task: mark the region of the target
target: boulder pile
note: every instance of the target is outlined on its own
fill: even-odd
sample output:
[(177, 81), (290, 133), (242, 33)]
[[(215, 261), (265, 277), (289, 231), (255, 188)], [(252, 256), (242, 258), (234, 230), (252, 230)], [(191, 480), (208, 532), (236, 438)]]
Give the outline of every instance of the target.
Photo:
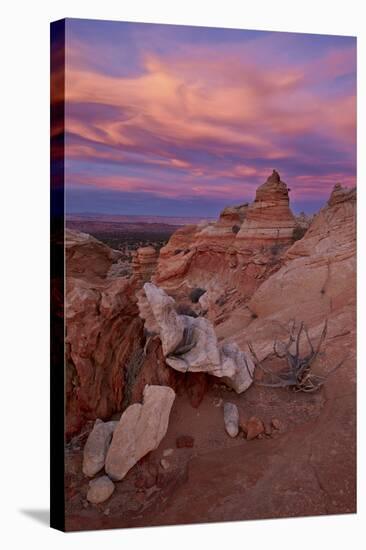
[(164, 437), (167, 431), (170, 412), (175, 398), (175, 392), (169, 387), (147, 385), (144, 390), (143, 401), (142, 405), (137, 403), (130, 406), (124, 411), (119, 421), (110, 421), (105, 423), (98, 419), (89, 435), (84, 448), (83, 463), (83, 473), (89, 477), (93, 477), (105, 467), (106, 474), (90, 481), (87, 497), (88, 501), (95, 504), (103, 502), (111, 496), (114, 490), (114, 481), (120, 481), (135, 464), (149, 452), (156, 449)]

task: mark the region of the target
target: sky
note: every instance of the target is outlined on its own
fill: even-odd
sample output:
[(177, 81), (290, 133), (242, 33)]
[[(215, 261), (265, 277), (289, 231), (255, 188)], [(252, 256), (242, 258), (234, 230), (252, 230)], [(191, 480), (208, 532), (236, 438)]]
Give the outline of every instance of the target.
[(216, 216), (226, 206), (252, 201), (257, 187), (276, 169), (289, 187), (292, 211), (314, 212), (324, 205), (335, 183), (340, 182), (346, 186), (356, 186), (356, 38), (349, 37), (135, 23), (67, 19), (65, 47), (66, 82), (65, 87), (65, 173), (67, 213), (82, 212), (112, 214), (188, 216)]

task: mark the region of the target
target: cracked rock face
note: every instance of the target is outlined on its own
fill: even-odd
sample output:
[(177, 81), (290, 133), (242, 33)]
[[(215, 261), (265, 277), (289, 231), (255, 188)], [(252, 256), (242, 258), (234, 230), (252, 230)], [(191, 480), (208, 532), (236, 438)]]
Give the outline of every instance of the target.
[(204, 372), (224, 379), (236, 392), (240, 393), (247, 389), (252, 382), (252, 374), (254, 370), (254, 364), (247, 354), (243, 352), (234, 344), (219, 346), (214, 328), (210, 321), (202, 317), (195, 318), (187, 315), (181, 315), (176, 312), (174, 299), (166, 294), (164, 290), (151, 283), (145, 283), (144, 288), (146, 299), (140, 296), (139, 302), (140, 314), (145, 320), (145, 325), (148, 329), (152, 327), (159, 333), (166, 362), (170, 366), (174, 369), (181, 372)]
[(122, 480), (129, 470), (144, 456), (149, 452), (156, 449), (165, 435), (168, 427), (169, 416), (176, 395), (172, 388), (164, 386), (153, 386), (145, 385), (142, 404), (137, 403), (130, 406), (123, 413), (114, 432), (111, 444), (106, 457), (105, 469), (110, 478), (114, 480)]

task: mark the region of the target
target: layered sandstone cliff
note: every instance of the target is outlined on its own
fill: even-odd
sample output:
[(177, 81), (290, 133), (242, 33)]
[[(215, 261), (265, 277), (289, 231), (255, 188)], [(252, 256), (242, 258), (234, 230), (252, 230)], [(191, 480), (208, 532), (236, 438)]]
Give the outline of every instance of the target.
[(297, 223), (289, 207), (289, 195), (287, 185), (282, 182), (278, 173), (274, 170), (272, 174), (257, 190), (254, 203), (228, 207), (223, 210), (217, 222), (187, 226), (177, 231), (171, 238), (166, 246), (161, 249), (156, 274), (152, 279), (156, 284), (162, 287), (179, 301), (183, 301), (197, 286), (207, 291), (203, 300), (211, 318), (218, 314), (221, 308), (220, 302), (230, 303), (232, 294), (236, 292), (245, 302), (265, 280), (281, 267), (283, 254), (292, 243)]
[[(141, 399), (144, 384), (167, 384), (176, 389), (183, 381), (167, 364), (160, 337), (146, 337), (137, 304), (143, 284), (150, 279), (175, 299), (177, 310), (181, 306), (211, 321), (220, 343), (235, 343), (245, 352), (248, 340), (255, 342), (262, 358), (271, 351), (274, 338), (284, 334), (283, 326), (291, 319), (303, 319), (309, 326), (312, 334), (318, 334), (325, 319), (329, 318), (329, 334), (342, 341), (341, 332), (345, 331), (350, 342), (354, 323), (355, 283), (355, 191), (336, 186), (327, 204), (313, 220), (304, 237), (290, 245), (296, 221), (289, 208), (288, 189), (275, 171), (258, 190), (253, 204), (225, 208), (216, 224), (204, 223), (185, 227), (174, 233), (158, 257), (154, 247), (139, 248), (133, 259), (131, 277), (109, 276), (119, 254), (88, 235), (67, 231), (66, 342), (68, 410), (67, 415), (68, 433), (77, 432), (86, 420), (98, 417), (106, 419), (129, 403)], [(206, 383), (201, 373), (197, 373), (197, 384), (201, 396)]]
[(340, 343), (354, 355), (356, 286), (356, 189), (346, 189), (336, 185), (326, 206), (316, 215), (304, 237), (293, 244), (285, 253), (282, 267), (262, 284), (253, 294), (246, 306), (255, 314), (242, 326), (237, 328), (237, 334), (233, 334), (233, 339), (244, 347), (248, 341), (255, 341), (262, 358), (272, 351), (271, 344), (275, 338), (284, 334), (283, 327), (292, 319), (303, 320), (310, 329), (310, 334), (319, 335), (325, 320), (328, 319), (328, 333), (325, 345), (336, 355), (337, 350), (341, 353)]
[(149, 280), (156, 270), (158, 258), (158, 254), (155, 248), (151, 246), (137, 248), (137, 251), (133, 252), (132, 263), (132, 268), (133, 274), (136, 279), (141, 284)]
[(138, 311), (134, 295), (135, 285), (133, 278), (109, 278), (108, 274), (114, 258), (119, 258), (110, 248), (88, 235), (67, 230), (66, 238), (65, 330), (66, 388), (67, 407), (66, 416), (66, 434), (69, 436), (79, 431), (87, 420), (98, 418), (106, 419), (122, 407), (126, 377), (123, 367), (141, 347), (143, 325), (138, 317)]
[(266, 182), (257, 189), (256, 196), (254, 201), (247, 210), (244, 221), (238, 233), (235, 245), (238, 250), (248, 247), (252, 249), (259, 246), (288, 245), (292, 244), (293, 238), (293, 231), (296, 225), (295, 219), (289, 207), (289, 190), (286, 184), (281, 179), (279, 174), (274, 170), (271, 176), (269, 176)]
[[(217, 223), (191, 225), (177, 231), (160, 254), (157, 272), (154, 275), (154, 250), (136, 251), (131, 278), (111, 277), (104, 249), (96, 246), (98, 272), (77, 273), (71, 260), (67, 289), (68, 425), (74, 434), (76, 423), (100, 416), (110, 421), (112, 413), (126, 411), (120, 421), (122, 435), (111, 448), (123, 472), (116, 475), (106, 466), (113, 479), (120, 479), (132, 464), (125, 468), (132, 449), (152, 438), (162, 418), (154, 399), (151, 403), (154, 414), (143, 415), (143, 422), (125, 418), (145, 405), (128, 405), (142, 401), (145, 384), (171, 387), (176, 393), (165, 436), (157, 449), (155, 444), (134, 455), (133, 463), (149, 450), (154, 449), (132, 469), (127, 481), (115, 486), (113, 500), (108, 501), (108, 513), (102, 516), (99, 510), (75, 504), (75, 522), (88, 513), (104, 527), (149, 525), (229, 519), (277, 517), (354, 512), (356, 504), (355, 431), (356, 398), (355, 351), (356, 191), (336, 185), (325, 207), (311, 220), (304, 216), (296, 220), (289, 209), (288, 189), (275, 172), (258, 191), (254, 204), (224, 209)], [(298, 343), (301, 358), (324, 336), (319, 353), (311, 369), (323, 377), (340, 365), (313, 394), (260, 385), (270, 370), (279, 373), (289, 365), (277, 353), (289, 339), (289, 327), (305, 325), (308, 331)], [(145, 506), (140, 508), (141, 488), (154, 488)], [(253, 367), (258, 357), (267, 371)], [(161, 494), (170, 506), (161, 507)], [(304, 232), (293, 236), (296, 226)], [(294, 339), (290, 351), (297, 353)], [(228, 385), (237, 390), (228, 394)]]
[(119, 259), (120, 255), (118, 251), (112, 249), (92, 236), (88, 234), (68, 229), (65, 229), (65, 248), (67, 275), (78, 278), (82, 277), (90, 279), (107, 277), (106, 276), (113, 263)]
[(121, 413), (129, 404), (140, 401), (146, 384), (180, 387), (187, 392), (193, 405), (198, 406), (206, 386), (204, 374), (192, 374), (188, 379), (166, 365), (159, 340), (146, 337), (142, 320), (139, 316), (136, 296), (145, 282), (149, 281), (156, 267), (157, 253), (153, 247), (138, 248), (134, 256), (129, 276), (120, 276), (119, 254), (90, 235), (67, 230), (66, 235), (65, 339), (66, 385), (66, 434), (67, 438), (79, 432), (86, 422), (98, 418), (106, 420), (116, 413)]

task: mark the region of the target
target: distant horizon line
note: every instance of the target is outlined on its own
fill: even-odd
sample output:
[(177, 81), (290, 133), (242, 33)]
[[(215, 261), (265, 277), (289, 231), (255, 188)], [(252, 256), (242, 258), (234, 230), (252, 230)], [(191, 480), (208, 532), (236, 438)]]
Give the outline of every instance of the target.
[[(133, 214), (128, 213), (98, 212), (85, 211), (73, 212), (65, 212), (65, 218), (69, 218), (73, 216), (79, 216), (84, 217), (88, 216), (101, 217), (118, 217), (141, 218), (146, 218), (150, 217), (170, 219), (202, 219), (202, 220), (206, 219), (215, 220), (219, 218), (220, 214), (216, 215), (196, 215), (192, 216), (186, 215), (175, 215), (173, 214), (169, 215), (149, 213)], [(291, 209), (292, 213), (296, 216), (302, 213), (306, 215), (313, 215), (317, 213), (326, 205), (327, 201), (324, 204), (320, 205), (316, 210), (310, 211), (303, 209), (296, 209), (296, 211)]]
[(179, 215), (175, 215), (153, 214), (154, 213), (148, 214), (147, 213), (141, 214), (117, 213), (95, 212), (84, 211), (82, 212), (68, 212), (70, 213), (65, 212), (65, 217), (72, 216), (111, 216), (118, 217), (116, 216), (135, 217), (149, 217), (172, 218), (180, 218), (195, 219), (200, 217), (205, 218), (215, 219), (215, 216), (203, 216), (195, 215), (197, 216)]

